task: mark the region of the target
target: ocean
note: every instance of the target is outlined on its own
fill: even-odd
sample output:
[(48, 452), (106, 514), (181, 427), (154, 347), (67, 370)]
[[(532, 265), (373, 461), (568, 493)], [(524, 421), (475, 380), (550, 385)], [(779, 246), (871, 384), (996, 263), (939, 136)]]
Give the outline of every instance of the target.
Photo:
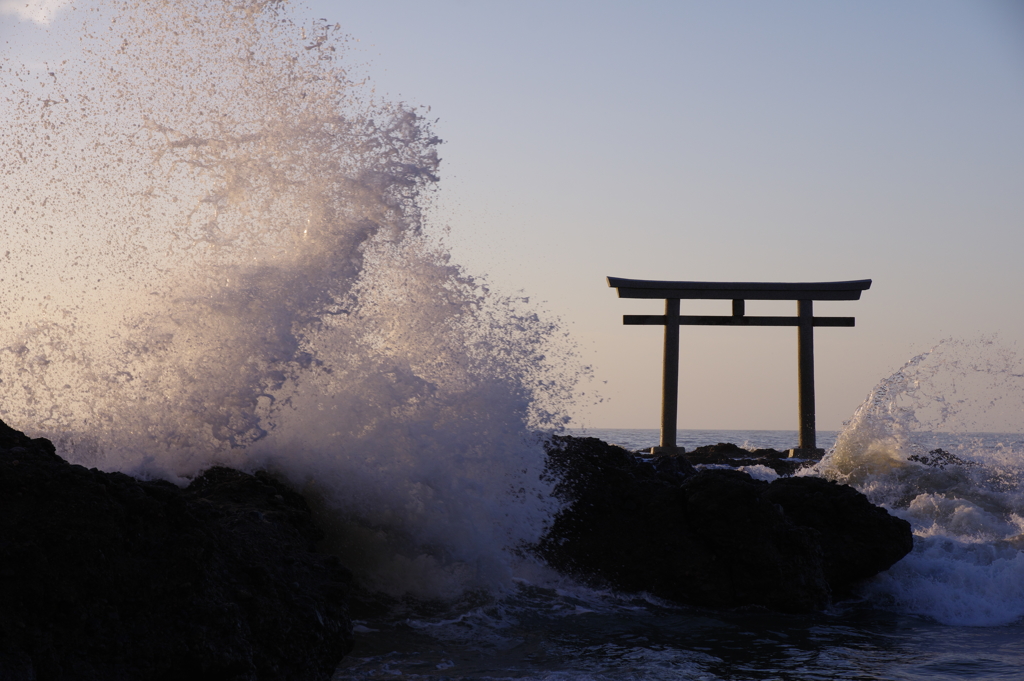
[[(400, 678), (435, 679), (687, 679), (741, 681), (827, 679), (901, 680), (1014, 679), (1024, 678), (1024, 521), (1021, 516), (1021, 469), (1024, 435), (927, 433), (865, 458), (864, 448), (854, 453), (862, 459), (852, 468), (845, 460), (851, 445), (878, 413), (868, 409), (868, 401), (845, 432), (819, 434), (819, 442), (830, 450), (817, 472), (852, 482), (895, 514), (913, 522), (915, 551), (887, 572), (862, 585), (856, 598), (814, 615), (781, 614), (758, 609), (712, 610), (669, 603), (644, 595), (594, 591), (530, 565), (506, 593), (426, 605), (403, 604), (378, 619), (358, 623), (357, 648), (337, 672), (335, 679)], [(796, 446), (797, 431), (689, 431), (680, 431), (678, 443), (686, 447), (731, 441), (748, 448)], [(594, 429), (573, 432), (638, 450), (658, 443), (658, 430)], [(939, 447), (961, 460), (984, 463), (930, 468), (905, 459)]]
[[(770, 448), (781, 452), (799, 446), (799, 436), (797, 431), (781, 430), (704, 430), (684, 429), (677, 432), (676, 445), (690, 451), (697, 447), (722, 442), (732, 443), (746, 449)], [(620, 446), (630, 451), (636, 451), (648, 449), (659, 444), (660, 433), (659, 429), (596, 429), (572, 428), (567, 430), (567, 434), (580, 437), (596, 437), (606, 442)], [(831, 449), (839, 433), (835, 431), (817, 431), (817, 445), (823, 449)]]
[[(3, 249), (0, 307), (0, 419), (33, 436), (45, 436), (73, 463), (183, 484), (211, 465), (270, 471), (306, 495), (329, 536), (323, 545), (351, 568), (359, 586), (391, 602), (356, 621), (357, 644), (335, 678), (503, 679), (1016, 679), (1024, 677), (1024, 365), (1014, 345), (994, 339), (948, 339), (884, 377), (839, 433), (818, 433), (829, 452), (809, 473), (849, 484), (914, 526), (915, 548), (902, 562), (862, 586), (857, 598), (815, 615), (786, 615), (758, 610), (713, 611), (585, 587), (554, 573), (522, 549), (540, 538), (558, 510), (539, 435), (565, 431), (588, 364), (566, 330), (520, 296), (503, 294), (455, 263), (429, 210), (440, 172), (437, 140), (425, 111), (382, 99), (346, 62), (346, 36), (337, 23), (306, 19), (279, 2), (83, 0), (46, 34), (53, 60), (42, 65), (0, 61), (0, 112), (7, 155), (0, 166)], [(726, 441), (749, 447), (792, 448), (795, 433), (769, 431), (682, 431), (684, 447)], [(656, 432), (593, 429), (584, 432), (633, 449), (653, 445)]]

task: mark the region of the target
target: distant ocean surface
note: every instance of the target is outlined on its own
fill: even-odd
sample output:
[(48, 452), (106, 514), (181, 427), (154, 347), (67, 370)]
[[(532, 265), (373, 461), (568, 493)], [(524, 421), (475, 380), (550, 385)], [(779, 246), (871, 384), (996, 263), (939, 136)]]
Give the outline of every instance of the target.
[[(799, 436), (796, 430), (678, 430), (677, 435), (677, 445), (690, 451), (695, 447), (722, 442), (732, 443), (747, 449), (769, 448), (784, 451), (798, 446)], [(591, 428), (589, 429), (569, 429), (568, 434), (583, 437), (596, 437), (609, 443), (618, 445), (630, 451), (646, 449), (659, 444), (660, 433), (659, 429), (615, 429)], [(832, 448), (838, 435), (838, 431), (817, 431), (817, 447), (828, 450)]]

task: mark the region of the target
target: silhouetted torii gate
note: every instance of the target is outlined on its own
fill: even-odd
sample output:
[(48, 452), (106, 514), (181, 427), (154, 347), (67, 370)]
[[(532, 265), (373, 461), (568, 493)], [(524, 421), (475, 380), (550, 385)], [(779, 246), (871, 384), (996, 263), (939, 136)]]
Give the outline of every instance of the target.
[[(618, 289), (619, 298), (665, 299), (665, 315), (623, 315), (624, 325), (665, 325), (662, 417), (659, 449), (676, 449), (679, 343), (679, 325), (760, 326), (798, 326), (798, 369), (800, 426), (799, 431), (799, 449), (816, 450), (813, 344), (813, 326), (854, 327), (854, 317), (813, 317), (812, 305), (813, 300), (856, 300), (871, 284), (871, 279), (852, 281), (807, 283), (720, 282), (675, 282), (607, 277), (609, 286)], [(732, 299), (732, 316), (680, 316), (680, 299)], [(799, 314), (795, 317), (745, 316), (745, 300), (797, 300)]]

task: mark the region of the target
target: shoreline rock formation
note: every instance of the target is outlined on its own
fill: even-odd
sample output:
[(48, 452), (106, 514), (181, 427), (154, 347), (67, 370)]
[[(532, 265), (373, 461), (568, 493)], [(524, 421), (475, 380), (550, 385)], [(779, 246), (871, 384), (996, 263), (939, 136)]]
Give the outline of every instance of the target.
[[(58, 457), (48, 439), (32, 439), (0, 422), (0, 678), (12, 681), (176, 681), (183, 678), (216, 681), (328, 680), (353, 643), (349, 608), (376, 597), (362, 592), (336, 558), (315, 550), (323, 537), (304, 498), (262, 471), (252, 475), (225, 468), (210, 468), (183, 489), (165, 481), (144, 481), (71, 464)], [(693, 463), (761, 463), (784, 473), (795, 464), (776, 451), (747, 452), (721, 442), (689, 454), (643, 459), (597, 439), (556, 436), (548, 444), (548, 473), (557, 479), (556, 495), (567, 503), (535, 550), (556, 569), (581, 580), (654, 595), (679, 602), (713, 607), (760, 606), (793, 613), (820, 610), (861, 581), (892, 565), (913, 548), (909, 525), (876, 507), (854, 489), (809, 476), (762, 482), (734, 469), (695, 470)]]
[(0, 422), (0, 678), (11, 681), (119, 681), (195, 679), (217, 681), (328, 680), (352, 643), (351, 623), (345, 610), (351, 575), (334, 557), (314, 551), (322, 536), (303, 498), (266, 474), (250, 475), (226, 468), (211, 468), (184, 489), (163, 481), (147, 482), (66, 463), (46, 439), (32, 439)]
[[(583, 580), (634, 592), (644, 591), (669, 600), (710, 607), (761, 606), (785, 612), (810, 612), (826, 608), (832, 600), (846, 596), (857, 583), (891, 567), (914, 547), (910, 524), (873, 505), (854, 488), (813, 477), (778, 478), (770, 483), (755, 479), (738, 470), (708, 469), (698, 471), (684, 453), (642, 460), (623, 449), (592, 438), (556, 436), (549, 443), (549, 473), (559, 481), (554, 494), (567, 503), (535, 550), (554, 568)], [(719, 444), (719, 454), (734, 455), (735, 446)], [(713, 456), (713, 446), (697, 456)], [(758, 459), (773, 458), (762, 453)]]

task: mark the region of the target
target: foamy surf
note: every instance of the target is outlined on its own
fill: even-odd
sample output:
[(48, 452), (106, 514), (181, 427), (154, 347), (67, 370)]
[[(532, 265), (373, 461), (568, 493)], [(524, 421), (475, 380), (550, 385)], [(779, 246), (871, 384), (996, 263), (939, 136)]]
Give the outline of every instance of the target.
[(865, 593), (881, 605), (930, 617), (947, 625), (1000, 626), (1024, 619), (1024, 436), (1017, 432), (1024, 414), (1024, 376), (1021, 359), (1012, 348), (990, 338), (973, 341), (949, 340), (914, 358), (893, 375), (880, 382), (838, 438), (834, 449), (813, 469), (801, 473), (821, 475), (856, 486), (873, 501), (912, 523), (915, 535), (915, 551), (867, 585)]

